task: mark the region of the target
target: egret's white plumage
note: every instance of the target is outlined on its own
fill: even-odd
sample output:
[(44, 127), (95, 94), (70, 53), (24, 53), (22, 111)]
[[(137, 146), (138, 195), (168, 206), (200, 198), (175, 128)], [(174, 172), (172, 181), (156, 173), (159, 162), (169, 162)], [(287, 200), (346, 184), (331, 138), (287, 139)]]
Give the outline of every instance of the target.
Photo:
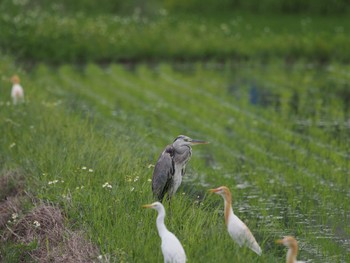
[(11, 80), (13, 84), (11, 91), (11, 95), (13, 103), (14, 104), (16, 104), (24, 101), (24, 92), (22, 87), (20, 84), (20, 79), (17, 75), (13, 75), (15, 76), (12, 76)]
[(215, 189), (210, 189), (211, 192), (218, 194), (222, 196), (224, 200), (225, 210), (224, 214), (225, 216), (225, 221), (227, 228), (229, 234), (233, 240), (237, 242), (239, 246), (247, 246), (252, 250), (259, 255), (261, 255), (262, 251), (248, 227), (235, 215), (232, 209), (232, 199), (231, 194), (228, 188), (224, 186), (222, 186)]
[(157, 210), (158, 214), (156, 222), (157, 227), (159, 235), (161, 239), (161, 248), (163, 255), (164, 259), (164, 263), (182, 263), (186, 262), (186, 255), (184, 250), (180, 242), (176, 236), (167, 229), (164, 222), (165, 214), (165, 210), (163, 205), (159, 202), (154, 202), (154, 203), (142, 206), (148, 208), (152, 208)]
[(276, 240), (276, 243), (281, 244), (289, 248), (288, 249), (288, 250), (286, 258), (286, 263), (305, 263), (305, 261), (297, 261), (298, 248), (298, 244), (296, 239), (292, 236), (286, 236), (282, 239)]

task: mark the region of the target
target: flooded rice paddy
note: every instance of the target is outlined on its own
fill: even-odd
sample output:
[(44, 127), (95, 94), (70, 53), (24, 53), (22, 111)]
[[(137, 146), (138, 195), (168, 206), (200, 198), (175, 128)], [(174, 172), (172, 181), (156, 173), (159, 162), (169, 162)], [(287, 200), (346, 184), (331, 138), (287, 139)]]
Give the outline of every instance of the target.
[[(103, 68), (91, 64), (82, 69), (77, 69), (71, 66), (63, 66), (50, 78), (57, 86), (48, 86), (48, 90), (60, 100), (67, 102), (68, 110), (78, 111), (99, 121), (121, 133), (126, 139), (138, 138), (147, 150), (147, 162), (152, 163), (166, 144), (170, 143), (178, 134), (185, 134), (191, 137), (210, 141), (210, 145), (194, 147), (192, 159), (187, 169), (183, 190), (194, 189), (206, 198), (206, 188), (227, 185), (233, 191), (233, 206), (237, 214), (246, 221), (251, 221), (266, 253), (274, 250), (274, 239), (286, 235), (296, 235), (300, 244), (300, 259), (307, 259), (311, 262), (350, 262), (350, 180), (350, 67), (342, 64), (319, 65), (302, 62), (275, 61), (270, 63), (186, 64), (137, 65), (131, 69), (120, 65), (113, 65)], [(39, 67), (33, 75), (33, 79), (48, 73), (48, 69)], [(281, 249), (280, 253), (284, 255), (285, 251)]]

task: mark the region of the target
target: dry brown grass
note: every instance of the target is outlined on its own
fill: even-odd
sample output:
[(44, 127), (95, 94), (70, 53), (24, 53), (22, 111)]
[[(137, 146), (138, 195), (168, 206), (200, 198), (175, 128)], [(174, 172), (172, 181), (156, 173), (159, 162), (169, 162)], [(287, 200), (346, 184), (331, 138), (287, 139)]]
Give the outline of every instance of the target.
[(18, 214), (20, 211), (20, 202), (18, 197), (8, 197), (7, 199), (0, 202), (0, 229), (4, 228), (6, 225), (6, 224), (11, 218), (13, 214)]
[[(98, 248), (88, 240), (82, 231), (73, 231), (67, 227), (67, 220), (60, 208), (54, 205), (41, 202), (39, 205), (34, 205), (33, 209), (16, 220), (11, 220), (13, 214), (22, 214), (21, 205), (24, 193), (24, 185), (19, 173), (20, 172), (7, 172), (0, 176), (0, 190), (1, 194), (0, 205), (0, 232), (1, 236), (0, 245), (8, 243), (21, 244), (27, 245), (32, 244), (36, 244), (35, 248), (30, 251), (18, 252), (23, 254), (19, 255), (19, 259), (25, 259), (27, 254), (36, 262), (42, 263), (47, 262), (73, 262), (79, 263), (96, 261), (99, 254)], [(0, 254), (0, 262), (2, 260)]]
[(19, 213), (20, 211), (21, 196), (23, 196), (24, 190), (24, 182), (23, 173), (19, 170), (14, 170), (12, 171), (6, 171), (0, 174), (0, 229), (4, 227), (11, 218), (13, 213)]
[(23, 194), (25, 181), (24, 180), (24, 172), (19, 169), (15, 169), (17, 170), (5, 171), (0, 174), (0, 201), (7, 198), (7, 197), (11, 197), (18, 196)]

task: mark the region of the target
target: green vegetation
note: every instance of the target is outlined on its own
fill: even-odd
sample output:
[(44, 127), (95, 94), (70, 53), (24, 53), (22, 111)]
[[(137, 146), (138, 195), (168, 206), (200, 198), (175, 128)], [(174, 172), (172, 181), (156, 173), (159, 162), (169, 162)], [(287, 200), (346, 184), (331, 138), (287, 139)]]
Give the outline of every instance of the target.
[(104, 63), (127, 61), (176, 61), (208, 60), (225, 61), (229, 59), (252, 60), (259, 59), (263, 60), (276, 58), (297, 59), (305, 59), (312, 61), (328, 62), (335, 60), (345, 62), (350, 62), (349, 39), (349, 33), (350, 23), (347, 15), (342, 16), (336, 15), (329, 16), (307, 15), (289, 15), (273, 14), (265, 15), (224, 12), (216, 15), (180, 14), (169, 13), (163, 9), (159, 9), (150, 16), (146, 16), (139, 12), (135, 12), (131, 15), (96, 14), (92, 15), (82, 13), (63, 15), (59, 12), (53, 12), (39, 9), (27, 10), (25, 16), (21, 13), (2, 12), (0, 16), (0, 48), (4, 51), (15, 55), (18, 60), (34, 63), (43, 62), (54, 64), (95, 62)]
[[(287, 249), (275, 245), (274, 240), (285, 235), (295, 235), (300, 243), (300, 258), (314, 262), (350, 262), (349, 246), (350, 234), (349, 222), (350, 94), (349, 6), (346, 0), (324, 1), (255, 0), (216, 1), (213, 5), (197, 0), (134, 1), (84, 0), (51, 2), (40, 0), (5, 0), (0, 2), (0, 177), (10, 174), (18, 175), (26, 194), (23, 211), (31, 211), (33, 200), (57, 205), (67, 216), (67, 231), (84, 231), (99, 248), (105, 262), (162, 262), (160, 243), (155, 224), (156, 212), (142, 209), (142, 205), (153, 201), (151, 186), (152, 167), (163, 148), (179, 134), (210, 141), (209, 145), (195, 147), (183, 184), (170, 205), (166, 204), (166, 225), (182, 242), (190, 262), (283, 262)], [(208, 195), (207, 188), (227, 185), (232, 190), (234, 211), (247, 223), (263, 250), (263, 255), (258, 257), (248, 249), (241, 249), (228, 237), (223, 220), (223, 200), (215, 195)], [(0, 245), (0, 261), (13, 262), (30, 259), (30, 251), (39, 247), (40, 239), (29, 243), (11, 242)], [(27, 103), (15, 106), (10, 103), (10, 76), (16, 73), (21, 77)], [(1, 204), (7, 197), (5, 191), (0, 193), (0, 236), (14, 226), (1, 220), (12, 215)], [(8, 192), (17, 193), (15, 185), (6, 185)], [(46, 251), (52, 251), (48, 240)], [(0, 188), (6, 184), (0, 179)]]
[[(112, 262), (162, 262), (160, 243), (155, 224), (156, 212), (140, 208), (142, 204), (153, 202), (150, 183), (152, 167), (160, 151), (180, 133), (210, 141), (209, 145), (196, 147), (182, 187), (167, 210), (166, 225), (181, 239), (190, 262), (282, 262), (287, 250), (274, 244), (275, 239), (287, 234), (295, 235), (300, 242), (300, 259), (311, 259), (315, 262), (345, 262), (350, 261), (347, 244), (350, 233), (348, 207), (349, 110), (348, 67), (335, 63), (326, 68), (304, 63), (286, 64), (279, 60), (269, 64), (183, 64), (173, 65), (177, 70), (165, 64), (154, 66), (138, 65), (132, 72), (116, 64), (103, 68), (93, 64), (78, 68), (68, 65), (53, 69), (41, 64), (22, 77), (28, 102), (18, 108), (1, 101), (1, 161), (3, 169), (21, 168), (26, 170), (29, 191), (41, 199), (57, 203), (64, 207), (70, 220), (88, 231), (89, 235), (100, 247), (102, 254), (109, 254)], [(233, 191), (234, 210), (248, 224), (264, 251), (261, 259), (249, 250), (237, 248), (226, 232), (222, 215), (223, 201), (217, 195), (207, 195), (207, 188), (226, 185)], [(3, 61), (0, 67), (3, 78), (15, 70), (8, 61)], [(2, 81), (1, 94), (10, 85)]]

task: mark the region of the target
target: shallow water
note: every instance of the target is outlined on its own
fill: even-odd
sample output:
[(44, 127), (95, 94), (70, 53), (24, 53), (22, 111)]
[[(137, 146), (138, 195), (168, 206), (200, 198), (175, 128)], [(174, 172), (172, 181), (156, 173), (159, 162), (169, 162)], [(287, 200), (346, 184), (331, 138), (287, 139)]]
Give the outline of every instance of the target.
[(194, 149), (194, 158), (207, 158), (207, 172), (193, 172), (185, 179), (185, 183), (197, 183), (201, 189), (224, 184), (230, 185), (235, 201), (234, 210), (245, 219), (256, 218), (259, 230), (274, 237), (280, 237), (289, 234), (297, 236), (300, 244), (300, 257), (315, 262), (348, 262), (350, 251), (350, 231), (348, 222), (350, 222), (349, 202), (350, 190), (349, 184), (350, 134), (349, 90), (350, 74), (344, 74), (342, 67), (332, 66), (318, 67), (310, 65), (297, 65), (264, 65), (260, 67), (246, 66), (227, 70), (222, 76), (227, 79), (227, 84), (221, 83), (221, 89), (226, 87), (226, 99), (214, 92), (200, 91), (201, 96), (205, 96), (221, 104), (221, 113), (226, 119), (226, 128), (222, 128), (222, 134), (226, 134), (226, 138), (218, 137), (221, 133), (215, 133), (205, 139), (215, 142), (215, 150), (228, 159), (214, 158), (212, 154), (200, 156)]
[[(268, 64), (246, 63), (214, 66), (202, 65), (193, 65), (177, 71), (170, 65), (160, 65), (156, 67), (138, 66), (131, 72), (116, 66), (101, 70), (96, 67), (87, 68), (86, 83), (92, 86), (89, 90), (69, 77), (64, 82), (70, 92), (75, 92), (94, 105), (99, 105), (96, 111), (112, 127), (125, 127), (131, 134), (123, 135), (126, 139), (139, 138), (150, 163), (178, 134), (185, 134), (197, 139), (207, 140), (211, 144), (193, 147), (193, 156), (187, 167), (187, 173), (184, 178), (182, 191), (197, 202), (206, 202), (208, 188), (226, 185), (232, 190), (234, 210), (251, 228), (268, 253), (275, 255), (285, 255), (283, 248), (276, 248), (274, 240), (285, 235), (295, 235), (300, 243), (300, 259), (316, 262), (349, 262), (350, 219), (349, 160), (350, 156), (349, 107), (347, 97), (346, 83), (350, 82), (349, 67), (345, 65), (317, 66), (299, 62), (292, 65), (279, 61)], [(111, 90), (102, 90), (106, 82), (110, 83)], [(93, 77), (96, 70), (99, 78)], [(90, 108), (84, 106), (84, 111)]]

